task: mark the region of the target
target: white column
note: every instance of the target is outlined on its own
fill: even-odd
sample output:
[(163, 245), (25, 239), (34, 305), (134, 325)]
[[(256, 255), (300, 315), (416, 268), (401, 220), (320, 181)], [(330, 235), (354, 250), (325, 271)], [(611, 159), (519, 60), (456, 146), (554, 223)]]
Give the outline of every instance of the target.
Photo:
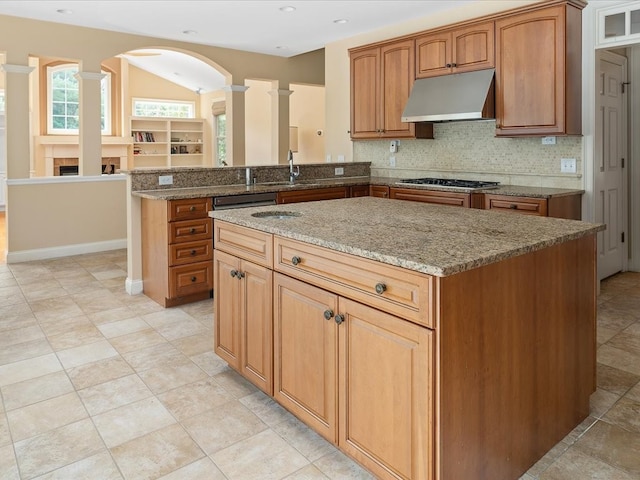
[(249, 87), (238, 85), (227, 85), (221, 90), (225, 91), (226, 114), (227, 132), (226, 130), (227, 154), (227, 161), (230, 165), (237, 166), (241, 166), (245, 164), (245, 94)]
[(76, 76), (79, 82), (79, 175), (92, 176), (102, 175), (102, 145), (101, 122), (101, 80), (106, 76), (102, 73), (88, 72), (79, 72)]
[(289, 118), (290, 100), (289, 98), (293, 91), (286, 89), (277, 89), (269, 92), (272, 96), (272, 150), (271, 154), (275, 164), (286, 164), (288, 160), (289, 140)]

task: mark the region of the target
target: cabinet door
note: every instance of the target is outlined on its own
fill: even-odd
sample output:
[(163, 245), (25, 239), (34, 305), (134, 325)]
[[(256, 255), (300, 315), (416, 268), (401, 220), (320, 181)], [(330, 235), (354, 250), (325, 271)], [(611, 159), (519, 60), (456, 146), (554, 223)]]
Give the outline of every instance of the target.
[(433, 336), (432, 331), (350, 300), (340, 297), (340, 313), (346, 318), (339, 328), (339, 356), (340, 360), (339, 381), (339, 445), (351, 456), (368, 468), (379, 478), (433, 479), (434, 460), (433, 455)]
[[(579, 88), (579, 85), (565, 86), (565, 37), (566, 33), (564, 17), (565, 6), (557, 6), (512, 16), (496, 21), (496, 119), (497, 135), (527, 135), (560, 134), (565, 132), (565, 88)], [(580, 52), (573, 52), (580, 57)]]
[(387, 186), (375, 185), (371, 185), (370, 188), (370, 196), (384, 198), (389, 198), (389, 187)]
[(457, 30), (452, 33), (452, 65), (454, 73), (460, 73), (468, 71), (479, 70), (494, 67), (495, 63), (494, 22), (486, 22), (473, 25)]
[[(337, 443), (337, 326), (332, 315), (337, 312), (338, 297), (326, 291), (274, 272), (274, 398), (286, 408), (331, 442)], [(326, 319), (325, 315), (327, 311), (331, 313), (330, 319)]]
[(241, 283), (236, 275), (231, 273), (240, 271), (240, 260), (233, 256), (216, 250), (214, 254), (214, 282), (215, 286), (214, 313), (214, 352), (225, 360), (233, 368), (240, 371), (240, 361), (241, 317), (244, 305), (241, 300)]
[(416, 78), (424, 78), (451, 73), (451, 60), (452, 56), (451, 45), (451, 32), (438, 32), (421, 36), (415, 40), (416, 58), (416, 65), (415, 69)]
[(402, 114), (408, 100), (415, 79), (414, 46), (413, 40), (406, 40), (381, 47), (380, 51), (381, 77), (381, 136), (398, 138), (415, 136), (413, 123), (401, 121)]
[(380, 132), (380, 111), (379, 107), (380, 87), (380, 49), (376, 47), (351, 54), (350, 62), (351, 66), (351, 138), (368, 138), (377, 137)]
[(246, 261), (242, 261), (240, 270), (242, 275), (241, 282), (243, 289), (242, 309), (244, 313), (241, 329), (241, 373), (249, 380), (265, 392), (271, 395), (273, 391), (273, 383), (272, 370), (273, 366), (272, 305), (272, 270)]
[(349, 197), (349, 187), (332, 187), (328, 188), (323, 188), (303, 190), (279, 192), (277, 198), (277, 203), (279, 204), (296, 203), (310, 201), (328, 200), (332, 199), (347, 198)]

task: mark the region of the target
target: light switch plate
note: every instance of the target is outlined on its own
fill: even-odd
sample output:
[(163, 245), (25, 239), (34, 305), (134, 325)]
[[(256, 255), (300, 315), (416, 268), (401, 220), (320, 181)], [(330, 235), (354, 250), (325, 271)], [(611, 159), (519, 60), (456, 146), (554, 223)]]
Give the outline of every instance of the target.
[(561, 158), (561, 173), (576, 173), (577, 171), (576, 159), (574, 158)]
[(555, 145), (556, 143), (556, 137), (554, 136), (549, 136), (545, 137), (542, 137), (541, 143), (544, 145)]
[(173, 175), (162, 175), (158, 177), (159, 183), (159, 185), (172, 185), (173, 183)]
[(389, 159), (389, 166), (393, 168), (394, 167), (396, 167), (396, 157), (394, 156), (390, 156)]
[(335, 170), (335, 174), (336, 176), (340, 175), (344, 175), (344, 168), (340, 167), (336, 167)]

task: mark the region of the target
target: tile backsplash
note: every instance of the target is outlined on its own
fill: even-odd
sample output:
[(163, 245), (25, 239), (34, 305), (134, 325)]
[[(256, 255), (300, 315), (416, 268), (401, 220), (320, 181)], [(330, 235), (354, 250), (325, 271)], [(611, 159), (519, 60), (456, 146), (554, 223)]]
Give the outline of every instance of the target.
[[(506, 138), (495, 138), (495, 120), (482, 121), (435, 123), (434, 140), (400, 140), (399, 148), (395, 155), (389, 152), (390, 140), (353, 141), (353, 158), (355, 162), (371, 161), (371, 176), (407, 178), (411, 177), (430, 176), (498, 181), (503, 184), (583, 189), (582, 166), (582, 137), (556, 137), (556, 145), (542, 145), (540, 137)], [(560, 173), (560, 158), (576, 158), (577, 174)], [(395, 156), (395, 167), (390, 166), (390, 156)]]

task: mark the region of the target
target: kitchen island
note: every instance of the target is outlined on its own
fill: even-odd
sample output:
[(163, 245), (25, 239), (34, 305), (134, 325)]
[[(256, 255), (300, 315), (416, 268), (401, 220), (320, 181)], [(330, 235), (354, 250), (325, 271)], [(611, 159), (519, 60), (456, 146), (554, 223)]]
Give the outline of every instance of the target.
[(214, 219), (215, 350), (222, 358), (315, 430), (381, 478), (457, 480), (466, 479), (516, 479), (589, 415), (589, 397), (595, 389), (596, 234), (603, 226), (574, 221), (364, 197), (329, 201), (209, 212)]

